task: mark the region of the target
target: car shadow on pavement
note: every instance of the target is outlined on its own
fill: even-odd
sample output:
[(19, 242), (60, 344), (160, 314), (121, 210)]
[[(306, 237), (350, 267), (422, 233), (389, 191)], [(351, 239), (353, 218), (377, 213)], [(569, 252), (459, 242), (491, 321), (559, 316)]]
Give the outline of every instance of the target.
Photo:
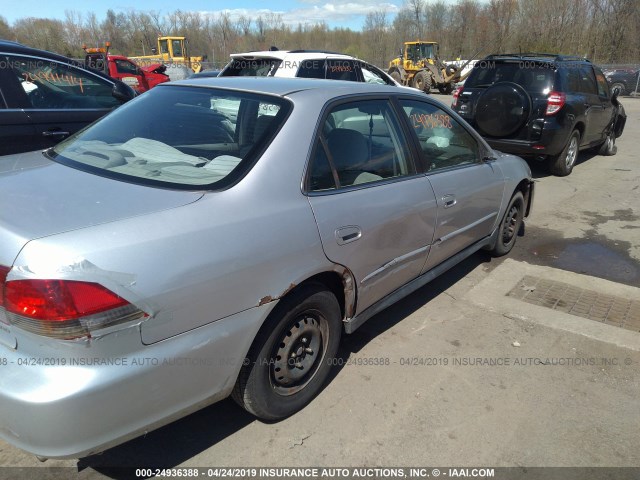
[[(220, 442), (253, 422), (258, 420), (235, 404), (233, 400), (228, 398), (156, 430), (99, 454), (89, 456), (78, 460), (77, 467), (80, 472), (90, 469), (99, 474), (119, 480), (141, 478), (135, 470), (146, 469), (169, 469), (181, 464)], [(487, 252), (481, 251), (466, 259), (423, 287), (373, 317), (353, 334), (343, 336), (337, 356), (339, 360), (345, 360), (359, 351), (371, 341), (422, 307), (468, 274), (480, 264), (495, 261)], [(330, 374), (327, 385), (336, 377), (347, 363), (338, 361)]]
[[(541, 161), (530, 159), (527, 162), (531, 169), (533, 179), (539, 179), (554, 176), (549, 172), (548, 161)], [(579, 152), (578, 157), (574, 166), (574, 169), (580, 169), (583, 164), (595, 158), (600, 156), (599, 154), (590, 150), (586, 150)]]

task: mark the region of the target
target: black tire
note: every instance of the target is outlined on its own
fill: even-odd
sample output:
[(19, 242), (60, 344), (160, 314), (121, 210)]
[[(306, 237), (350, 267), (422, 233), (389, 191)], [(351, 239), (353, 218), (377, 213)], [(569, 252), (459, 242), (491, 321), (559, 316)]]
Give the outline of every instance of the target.
[(614, 156), (617, 152), (617, 145), (615, 145), (615, 135), (611, 131), (607, 136), (607, 137), (604, 143), (599, 147), (598, 152), (599, 155), (608, 156)]
[(331, 370), (331, 360), (336, 355), (342, 330), (341, 311), (335, 295), (318, 284), (310, 284), (301, 287), (280, 301), (258, 334), (251, 347), (241, 370), (232, 394), (233, 399), (247, 411), (264, 420), (279, 420), (294, 414), (308, 404), (321, 390)]
[(523, 194), (518, 190), (512, 197), (507, 208), (504, 216), (498, 228), (496, 243), (494, 247), (490, 252), (492, 256), (497, 257), (505, 255), (511, 251), (516, 242), (517, 237), (524, 219), (525, 207)]
[(413, 80), (413, 87), (424, 92), (424, 93), (429, 94), (431, 89), (432, 83), (431, 75), (423, 70), (416, 73)]
[(438, 89), (441, 94), (443, 94), (447, 95), (452, 93), (455, 87), (455, 86), (453, 82), (448, 82), (450, 83), (444, 84), (439, 86)]
[(622, 96), (627, 94), (626, 89), (624, 84), (619, 82), (615, 82), (617, 83), (612, 84), (610, 88), (610, 91), (613, 92), (614, 88), (618, 88), (620, 89), (619, 96)]
[(528, 120), (532, 109), (531, 97), (523, 87), (513, 82), (499, 82), (487, 88), (479, 97), (475, 109), (477, 126), (486, 136), (500, 138), (504, 138), (520, 130)]
[(554, 156), (550, 156), (549, 161), (549, 169), (552, 174), (558, 176), (566, 176), (571, 173), (577, 159), (579, 151), (580, 138), (580, 134), (578, 130), (574, 130), (570, 136), (564, 148), (560, 154)]
[(400, 72), (397, 70), (392, 70), (394, 71), (390, 72), (390, 76), (397, 82), (402, 85), (402, 78)]

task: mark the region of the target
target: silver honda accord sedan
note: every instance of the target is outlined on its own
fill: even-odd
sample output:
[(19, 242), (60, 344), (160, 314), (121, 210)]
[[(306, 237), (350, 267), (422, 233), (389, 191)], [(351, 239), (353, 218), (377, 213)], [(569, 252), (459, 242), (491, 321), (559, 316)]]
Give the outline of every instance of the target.
[(46, 458), (75, 458), (104, 450), (231, 395), (243, 407), (261, 419), (276, 420), (292, 415), (314, 399), (327, 379), (342, 333), (351, 333), (372, 316), (482, 248), (500, 256), (510, 252), (532, 204), (533, 184), (528, 166), (520, 158), (494, 151), (452, 110), (413, 89), (322, 80), (263, 78), (202, 78), (160, 85), (47, 151), (0, 157), (0, 437), (25, 450)]

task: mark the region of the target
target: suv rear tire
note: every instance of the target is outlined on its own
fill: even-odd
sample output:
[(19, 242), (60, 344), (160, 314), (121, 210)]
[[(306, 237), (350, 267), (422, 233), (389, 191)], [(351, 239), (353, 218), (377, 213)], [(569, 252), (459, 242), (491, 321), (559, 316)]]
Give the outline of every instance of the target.
[(549, 169), (552, 174), (558, 176), (566, 176), (571, 173), (578, 156), (580, 140), (580, 133), (578, 130), (574, 130), (570, 136), (564, 148), (560, 154), (549, 157)]

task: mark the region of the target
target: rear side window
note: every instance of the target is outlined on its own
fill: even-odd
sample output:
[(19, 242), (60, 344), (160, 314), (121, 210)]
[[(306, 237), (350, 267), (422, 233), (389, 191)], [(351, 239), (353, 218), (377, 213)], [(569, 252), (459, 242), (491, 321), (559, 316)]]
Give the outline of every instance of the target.
[(271, 141), (286, 118), (291, 107), (289, 102), (280, 97), (183, 86), (169, 86), (155, 88), (128, 103), (96, 123), (59, 144), (50, 153), (53, 159), (70, 166), (101, 175), (136, 183), (186, 189), (221, 188), (242, 175), (253, 165), (262, 151)]
[(28, 98), (30, 106), (35, 109), (80, 109), (87, 108), (92, 109), (113, 108), (121, 104), (112, 94), (113, 84), (84, 70), (79, 69), (71, 65), (55, 62), (57, 61), (39, 59), (35, 57), (9, 56), (9, 64), (20, 82)]
[(316, 60), (306, 60), (301, 62), (296, 76), (300, 78), (310, 78), (340, 80), (353, 81), (359, 81), (358, 75), (355, 62), (351, 60), (333, 59), (323, 60), (320, 59)]
[(325, 79), (325, 61), (321, 59), (315, 60), (305, 60), (301, 62), (296, 76), (300, 78), (308, 78)]
[(474, 67), (473, 74), (465, 81), (465, 88), (485, 88), (499, 82), (512, 82), (521, 86), (527, 91), (533, 93), (547, 93), (553, 89), (555, 71), (552, 65), (533, 61), (523, 61), (516, 62), (481, 62), (481, 67)]
[(220, 74), (221, 77), (228, 76), (257, 76), (261, 77), (273, 75), (279, 67), (282, 60), (266, 58), (254, 58), (252, 59), (236, 58), (229, 63)]

